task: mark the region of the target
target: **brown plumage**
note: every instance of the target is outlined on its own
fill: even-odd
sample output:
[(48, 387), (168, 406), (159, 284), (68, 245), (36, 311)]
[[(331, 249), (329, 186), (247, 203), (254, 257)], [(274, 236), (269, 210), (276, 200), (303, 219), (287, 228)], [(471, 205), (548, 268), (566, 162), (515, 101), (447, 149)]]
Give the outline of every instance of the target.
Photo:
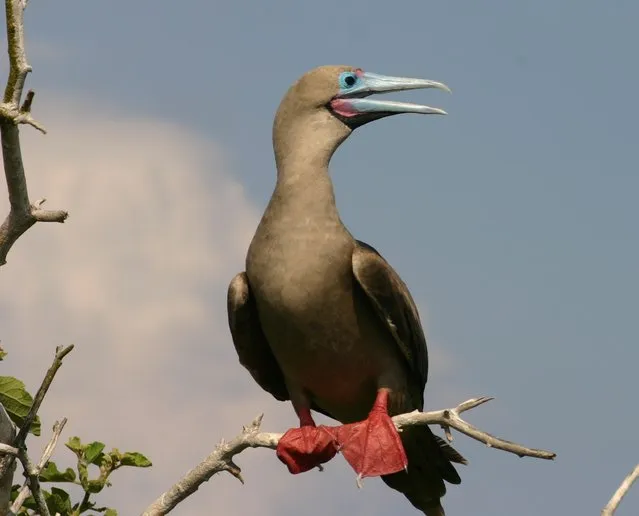
[[(288, 90), (275, 117), (273, 136), (278, 183), (250, 246), (246, 262), (246, 271), (233, 278), (228, 291), (229, 324), (239, 359), (260, 386), (281, 401), (290, 399), (303, 422), (312, 408), (345, 423), (365, 420), (380, 389), (389, 392), (388, 414), (393, 415), (422, 408), (428, 367), (426, 342), (415, 303), (401, 278), (374, 248), (353, 238), (340, 219), (328, 170), (330, 158), (353, 129), (369, 121), (401, 112), (444, 113), (434, 108), (381, 101), (370, 101), (364, 98), (375, 92), (432, 87), (447, 89), (441, 83), (381, 77), (346, 66), (326, 66), (307, 73)], [(444, 515), (439, 499), (445, 494), (444, 480), (456, 484), (461, 481), (451, 462), (466, 463), (454, 449), (432, 433), (429, 427), (412, 427), (400, 434), (408, 459), (407, 470), (382, 477), (389, 486), (405, 494), (414, 506), (429, 516)]]

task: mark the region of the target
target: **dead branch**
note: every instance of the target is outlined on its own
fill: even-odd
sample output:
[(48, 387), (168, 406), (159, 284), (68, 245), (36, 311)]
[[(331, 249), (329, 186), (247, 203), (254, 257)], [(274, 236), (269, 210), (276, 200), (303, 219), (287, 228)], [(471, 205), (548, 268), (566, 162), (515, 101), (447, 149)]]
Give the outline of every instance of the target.
[(425, 424), (438, 424), (445, 430), (446, 436), (449, 441), (453, 440), (450, 428), (454, 428), (460, 432), (491, 447), (512, 453), (522, 457), (526, 456), (543, 459), (551, 460), (557, 457), (555, 453), (538, 449), (528, 448), (513, 442), (496, 437), (480, 430), (462, 419), (460, 414), (494, 399), (490, 397), (482, 397), (468, 400), (451, 409), (447, 409), (423, 413), (418, 411), (393, 417), (396, 427), (400, 430), (405, 426)]
[[(222, 471), (227, 471), (243, 482), (240, 467), (233, 461), (233, 457), (248, 448), (264, 448), (275, 449), (283, 434), (260, 432), (263, 415), (259, 415), (250, 425), (244, 427), (241, 434), (229, 441), (222, 441), (210, 455), (158, 498), (144, 511), (143, 516), (162, 516), (173, 510), (178, 504), (196, 491), (202, 483), (206, 482), (214, 475)], [(529, 448), (494, 436), (480, 430), (462, 419), (460, 414), (493, 399), (486, 396), (465, 401), (454, 408), (428, 412), (414, 412), (393, 417), (393, 421), (398, 431), (413, 425), (437, 424), (447, 429), (447, 436), (452, 440), (449, 429), (453, 428), (489, 446), (515, 454), (521, 457), (526, 456), (550, 460), (554, 459), (556, 454), (552, 452)]]
[(639, 477), (639, 463), (634, 469), (630, 472), (620, 485), (608, 503), (601, 512), (601, 516), (613, 516), (620, 503), (633, 484)]
[(31, 111), (34, 95), (33, 91), (28, 92), (22, 105), (20, 104), (27, 75), (32, 70), (27, 61), (24, 40), (24, 10), (27, 4), (22, 0), (5, 0), (9, 62), (10, 68), (3, 99), (0, 105), (0, 128), (4, 168), (10, 203), (10, 212), (0, 227), (0, 266), (6, 263), (7, 254), (19, 237), (38, 221), (55, 222), (64, 222), (69, 214), (64, 210), (42, 210), (39, 204), (30, 203), (20, 144), (18, 124), (30, 125), (46, 134), (45, 128), (32, 117)]

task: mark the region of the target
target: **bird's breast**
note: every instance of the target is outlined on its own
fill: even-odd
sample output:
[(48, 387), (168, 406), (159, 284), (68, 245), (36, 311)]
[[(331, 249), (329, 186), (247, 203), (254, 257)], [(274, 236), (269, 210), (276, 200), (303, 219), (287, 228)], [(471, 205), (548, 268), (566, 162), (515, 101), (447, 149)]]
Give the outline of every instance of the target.
[(338, 368), (340, 361), (349, 358), (349, 351), (359, 339), (356, 308), (353, 293), (355, 280), (352, 271), (352, 257), (354, 242), (351, 236), (344, 228), (331, 222), (306, 224), (302, 220), (295, 224), (289, 224), (284, 231), (276, 227), (259, 228), (249, 250), (246, 270), (257, 305), (261, 323), (268, 341), (286, 376), (303, 373), (308, 380), (314, 371), (321, 371), (327, 367)]
[(337, 219), (307, 216), (288, 216), (284, 213), (276, 218), (265, 216), (256, 233), (248, 250), (246, 269), (251, 285), (259, 304), (264, 305), (287, 312), (301, 312), (317, 309), (317, 304), (323, 304), (328, 296), (350, 288), (352, 280), (352, 256), (354, 245), (353, 238)]

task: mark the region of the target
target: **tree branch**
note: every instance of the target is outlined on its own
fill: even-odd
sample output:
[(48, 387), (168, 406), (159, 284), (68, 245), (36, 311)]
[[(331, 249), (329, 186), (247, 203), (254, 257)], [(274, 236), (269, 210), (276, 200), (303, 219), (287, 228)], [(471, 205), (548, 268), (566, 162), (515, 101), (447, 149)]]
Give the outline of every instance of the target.
[(445, 431), (449, 441), (453, 440), (450, 428), (454, 428), (460, 432), (491, 447), (512, 453), (522, 457), (526, 456), (543, 459), (551, 460), (557, 457), (555, 453), (538, 449), (528, 448), (513, 442), (502, 439), (480, 430), (462, 419), (460, 414), (494, 399), (490, 397), (482, 397), (468, 400), (451, 409), (447, 409), (423, 413), (418, 411), (397, 416), (392, 419), (399, 430), (403, 427), (412, 425), (439, 424)]
[[(53, 434), (43, 453), (39, 463), (34, 469), (34, 473), (38, 476), (51, 457), (54, 451), (62, 431), (68, 419), (64, 418), (60, 422), (56, 422), (53, 427)], [(25, 482), (11, 508), (11, 513), (18, 513), (24, 502), (31, 492), (30, 486), (28, 481)]]
[(56, 354), (52, 364), (48, 370), (43, 381), (34, 398), (34, 401), (29, 412), (25, 418), (22, 426), (16, 438), (14, 445), (19, 448), (23, 446), (25, 440), (28, 432), (34, 420), (48, 390), (59, 368), (61, 367), (63, 359), (73, 350), (74, 346), (73, 344), (63, 348), (60, 346), (56, 348)]
[(601, 512), (601, 516), (613, 516), (620, 503), (633, 484), (639, 477), (639, 464), (632, 470), (627, 476), (621, 484), (608, 503)]
[(10, 203), (10, 212), (0, 227), (0, 266), (6, 263), (7, 254), (19, 237), (38, 221), (49, 222), (64, 222), (68, 216), (67, 211), (45, 211), (30, 203), (19, 138), (18, 124), (28, 124), (46, 134), (45, 128), (32, 118), (31, 111), (34, 95), (33, 91), (28, 92), (22, 105), (20, 103), (27, 75), (32, 70), (27, 61), (24, 42), (24, 9), (27, 3), (22, 0), (5, 0), (9, 62), (10, 68), (2, 104), (0, 102), (0, 129), (2, 144), (3, 161)]
[[(8, 455), (16, 457), (18, 456), (19, 450), (16, 448), (12, 446), (2, 443), (0, 443), (0, 455)], [(4, 409), (1, 404), (0, 406), (0, 410)], [(13, 442), (13, 439), (10, 440)], [(9, 417), (7, 414), (7, 418)]]
[[(198, 489), (201, 484), (209, 480), (213, 475), (222, 471), (227, 471), (243, 482), (240, 469), (233, 461), (233, 457), (248, 448), (264, 448), (275, 449), (283, 434), (259, 432), (263, 415), (259, 415), (250, 425), (243, 428), (242, 433), (228, 442), (222, 441), (209, 456), (151, 504), (144, 512), (142, 516), (158, 516), (165, 515)], [(480, 430), (462, 419), (460, 414), (487, 402), (493, 398), (482, 397), (463, 402), (454, 408), (428, 412), (414, 412), (393, 417), (393, 421), (398, 431), (414, 425), (438, 424), (447, 429), (446, 435), (452, 440), (449, 429), (453, 428), (491, 447), (510, 452), (521, 457), (526, 456), (550, 460), (554, 459), (556, 454), (552, 452), (529, 448), (494, 436)]]

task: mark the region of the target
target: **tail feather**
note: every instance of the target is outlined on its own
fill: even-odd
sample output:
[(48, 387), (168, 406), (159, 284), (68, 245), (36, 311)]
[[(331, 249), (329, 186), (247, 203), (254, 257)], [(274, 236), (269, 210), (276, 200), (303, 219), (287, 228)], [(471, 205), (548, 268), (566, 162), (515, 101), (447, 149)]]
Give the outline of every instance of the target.
[(469, 462), (456, 450), (447, 442), (439, 436), (433, 434), (433, 436), (438, 443), (444, 455), (449, 461), (465, 465)]
[(434, 435), (428, 426), (412, 426), (404, 429), (400, 434), (408, 459), (408, 470), (382, 477), (383, 481), (390, 487), (404, 494), (413, 505), (427, 516), (446, 516), (440, 501), (446, 492), (444, 480), (452, 484), (459, 484), (461, 479), (451, 462), (466, 464), (464, 457), (442, 439)]

